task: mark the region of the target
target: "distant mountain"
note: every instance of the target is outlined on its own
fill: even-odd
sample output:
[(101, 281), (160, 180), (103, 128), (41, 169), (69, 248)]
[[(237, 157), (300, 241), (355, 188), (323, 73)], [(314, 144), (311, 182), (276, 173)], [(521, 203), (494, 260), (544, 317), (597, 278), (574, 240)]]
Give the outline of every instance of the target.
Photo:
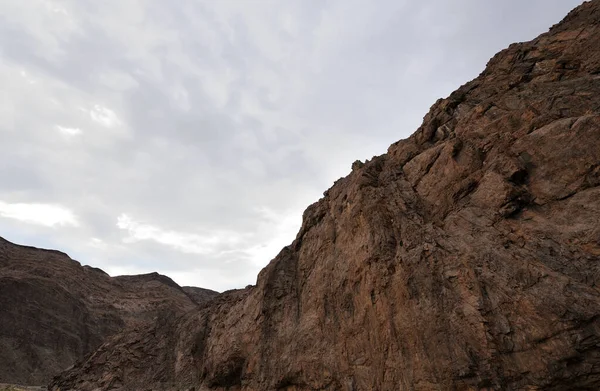
[(196, 309), (218, 293), (193, 287), (183, 289), (167, 277), (156, 273), (134, 276), (111, 277), (99, 269), (81, 265), (61, 252), (17, 245), (0, 238), (0, 383), (41, 384), (49, 382), (53, 376), (68, 368), (95, 350), (111, 336), (126, 329), (136, 330), (154, 322), (159, 318), (178, 316)]

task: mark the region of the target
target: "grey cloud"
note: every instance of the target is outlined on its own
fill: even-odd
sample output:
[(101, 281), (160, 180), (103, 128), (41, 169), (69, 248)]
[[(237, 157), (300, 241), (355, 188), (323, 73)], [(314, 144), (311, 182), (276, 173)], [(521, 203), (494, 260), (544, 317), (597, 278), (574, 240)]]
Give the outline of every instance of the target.
[[(177, 281), (221, 290), (254, 282), (257, 271), (294, 238), (303, 210), (339, 177), (350, 172), (350, 162), (385, 152), (389, 144), (414, 132), (432, 103), (479, 73), (493, 54), (512, 42), (533, 38), (581, 2), (574, 0), (543, 0), (494, 2), (473, 0), (411, 2), (385, 1), (370, 4), (361, 1), (223, 2), (182, 0), (175, 3), (158, 0), (82, 1), (33, 0), (0, 3), (0, 81), (5, 89), (0, 96), (0, 157), (0, 202), (61, 205), (72, 210), (80, 226), (43, 227), (0, 216), (0, 235), (27, 244), (60, 248), (82, 261), (115, 273), (159, 271), (172, 274)], [(128, 229), (116, 226), (124, 213), (132, 219)]]

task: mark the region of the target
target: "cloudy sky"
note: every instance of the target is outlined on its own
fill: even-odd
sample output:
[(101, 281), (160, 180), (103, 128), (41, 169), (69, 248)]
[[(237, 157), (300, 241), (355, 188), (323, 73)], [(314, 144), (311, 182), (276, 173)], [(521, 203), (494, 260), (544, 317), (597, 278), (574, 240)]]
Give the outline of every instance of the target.
[(100, 267), (112, 275), (159, 271), (180, 283), (222, 290), (253, 284), (260, 269), (296, 236), (305, 207), (319, 198), (336, 179), (349, 173), (352, 161), (384, 153), (390, 143), (412, 134), (433, 102), (477, 75), (491, 56), (512, 42), (532, 39), (565, 16), (581, 0), (381, 0), (377, 1), (333, 0), (175, 0), (0, 0), (0, 236), (22, 244), (61, 249), (82, 263)]

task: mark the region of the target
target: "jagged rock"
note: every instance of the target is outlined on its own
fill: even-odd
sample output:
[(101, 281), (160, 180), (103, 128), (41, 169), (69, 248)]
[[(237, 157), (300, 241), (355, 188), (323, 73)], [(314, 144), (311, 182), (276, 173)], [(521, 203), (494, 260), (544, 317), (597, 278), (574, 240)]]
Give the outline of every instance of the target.
[(0, 238), (0, 382), (37, 385), (50, 381), (53, 376), (69, 367), (98, 348), (110, 336), (129, 328), (135, 329), (154, 323), (155, 317), (170, 314), (179, 315), (196, 308), (214, 296), (216, 292), (191, 288), (182, 289), (169, 278), (156, 273), (134, 276), (111, 277), (99, 269), (81, 265), (61, 252), (16, 245)]
[(352, 170), (357, 170), (363, 167), (364, 165), (363, 161), (357, 160), (353, 162), (352, 166)]
[(80, 364), (58, 376), (49, 387), (54, 390), (162, 389), (269, 390), (549, 390), (600, 389), (600, 179), (600, 0), (593, 0), (575, 9), (559, 24), (533, 41), (513, 45), (495, 56), (480, 76), (433, 106), (415, 135), (391, 145), (387, 154), (355, 168), (305, 211), (299, 236), (260, 272), (256, 286), (224, 293), (203, 308), (176, 319), (167, 318), (143, 330), (119, 334)]

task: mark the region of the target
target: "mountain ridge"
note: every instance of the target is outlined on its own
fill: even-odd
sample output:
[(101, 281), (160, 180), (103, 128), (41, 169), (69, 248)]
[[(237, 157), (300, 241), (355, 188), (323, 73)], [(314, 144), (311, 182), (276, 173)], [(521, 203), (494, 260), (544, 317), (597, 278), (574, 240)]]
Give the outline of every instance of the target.
[(202, 305), (216, 295), (216, 292), (202, 291), (203, 295), (185, 291), (168, 277), (153, 273), (143, 275), (111, 277), (100, 269), (81, 264), (60, 251), (15, 244), (0, 237), (0, 312), (0, 382), (26, 384), (41, 384), (95, 350), (111, 336), (128, 327), (137, 327), (152, 322), (154, 317), (164, 312), (183, 313)]

